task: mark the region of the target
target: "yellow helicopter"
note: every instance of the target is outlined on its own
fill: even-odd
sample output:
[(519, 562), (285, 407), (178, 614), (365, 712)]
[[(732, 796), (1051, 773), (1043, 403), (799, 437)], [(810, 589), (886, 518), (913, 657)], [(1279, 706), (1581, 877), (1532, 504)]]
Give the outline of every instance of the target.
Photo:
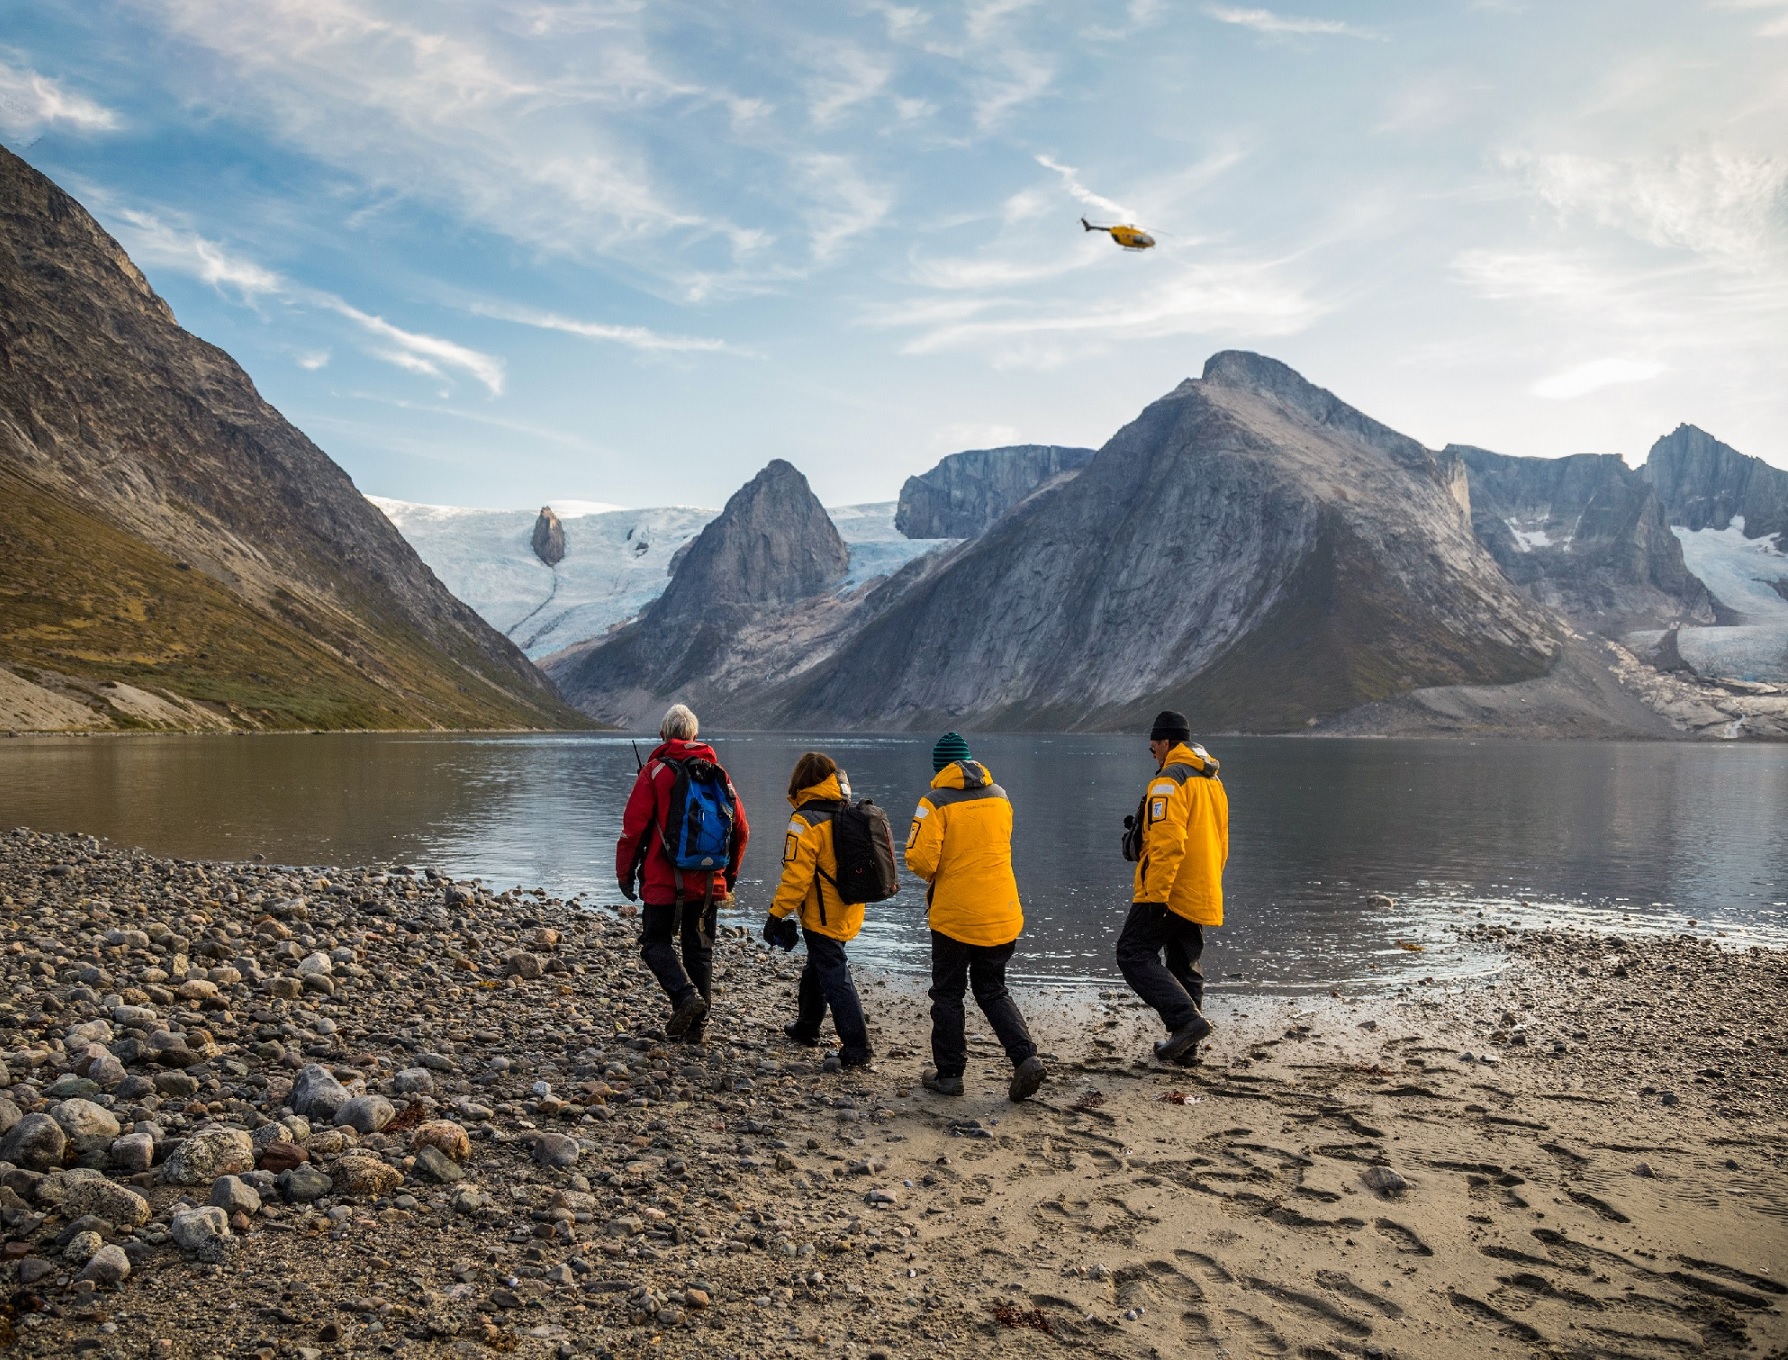
[(1083, 216), (1080, 221), (1087, 232), (1101, 231), (1107, 232), (1118, 245), (1126, 250), (1140, 252), (1154, 247), (1156, 243), (1154, 237), (1133, 225), (1101, 226), (1089, 223)]

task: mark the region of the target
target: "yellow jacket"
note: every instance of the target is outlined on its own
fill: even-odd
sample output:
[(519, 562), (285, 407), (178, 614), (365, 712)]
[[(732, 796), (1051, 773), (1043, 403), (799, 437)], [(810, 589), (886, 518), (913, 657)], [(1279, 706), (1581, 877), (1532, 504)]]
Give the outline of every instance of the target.
[(1011, 861), (1012, 807), (1004, 790), (994, 783), (986, 767), (974, 761), (952, 762), (934, 777), (930, 792), (918, 802), (904, 853), (909, 870), (928, 882), (929, 928), (960, 942), (973, 945), (1001, 945), (1015, 940), (1023, 929), (1023, 915)]
[(777, 918), (797, 913), (804, 928), (846, 943), (863, 928), (864, 905), (842, 903), (835, 888), (837, 872), (832, 820), (817, 810), (804, 815), (799, 809), (810, 802), (843, 802), (845, 796), (835, 773), (790, 800), (797, 810), (789, 823), (784, 842), (781, 878), (768, 913)]
[[(1145, 830), (1141, 855), (1135, 867), (1133, 901), (1166, 905), (1175, 913), (1204, 927), (1223, 924), (1222, 875), (1228, 855), (1228, 809), (1226, 792), (1216, 775), (1217, 763), (1202, 747), (1178, 743), (1169, 751), (1161, 771), (1150, 780), (1144, 807)], [(1183, 766), (1188, 772), (1182, 780), (1172, 776), (1172, 767)], [(1210, 769), (1209, 778), (1198, 772)]]

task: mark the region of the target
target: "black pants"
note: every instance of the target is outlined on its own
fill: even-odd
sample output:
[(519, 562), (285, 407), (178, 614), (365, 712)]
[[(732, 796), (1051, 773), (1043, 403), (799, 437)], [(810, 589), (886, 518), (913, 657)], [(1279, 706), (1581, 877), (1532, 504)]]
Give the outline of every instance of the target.
[[(697, 993), (712, 1002), (712, 958), (718, 903), (698, 901), (681, 906), (647, 904), (642, 907), (641, 957), (658, 981), (674, 1007), (680, 1007)], [(681, 962), (674, 944), (679, 910), (681, 914)]]
[(996, 946), (968, 945), (932, 930), (932, 984), (929, 993), (932, 1003), (932, 1050), (936, 1072), (942, 1077), (960, 1077), (966, 1068), (966, 1055), (964, 992), (970, 988), (1015, 1068), (1037, 1052), (1024, 1020), (1006, 987), (1005, 970), (1015, 950), (1015, 941)]
[(796, 1027), (804, 1039), (817, 1042), (828, 1007), (840, 1042), (840, 1060), (846, 1063), (866, 1062), (872, 1057), (863, 1009), (850, 972), (844, 944), (839, 941), (804, 928), (808, 957), (799, 981)]
[(1116, 947), (1116, 961), (1127, 983), (1141, 999), (1157, 1011), (1170, 1033), (1189, 1023), (1202, 1011), (1204, 980), (1199, 964), (1203, 947), (1202, 928), (1160, 904), (1135, 903), (1132, 907)]

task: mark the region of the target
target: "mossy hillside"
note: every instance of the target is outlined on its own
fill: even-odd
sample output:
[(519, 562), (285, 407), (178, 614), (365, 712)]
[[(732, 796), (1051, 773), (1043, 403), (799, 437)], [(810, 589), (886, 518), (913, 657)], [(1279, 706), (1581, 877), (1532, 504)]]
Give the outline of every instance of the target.
[[(70, 504), (9, 468), (0, 471), (0, 661), (30, 678), (42, 672), (91, 680), (124, 682), (202, 703), (242, 727), (273, 729), (485, 728), (587, 725), (588, 721), (550, 702), (526, 706), (469, 668), (442, 665), (440, 654), (394, 625), (346, 655), (312, 635), (321, 631), (308, 603), (291, 594), (279, 601), (284, 618), (258, 612), (217, 582)], [(113, 710), (105, 718), (122, 728), (141, 724)], [(336, 618), (330, 632), (340, 634), (344, 620)]]

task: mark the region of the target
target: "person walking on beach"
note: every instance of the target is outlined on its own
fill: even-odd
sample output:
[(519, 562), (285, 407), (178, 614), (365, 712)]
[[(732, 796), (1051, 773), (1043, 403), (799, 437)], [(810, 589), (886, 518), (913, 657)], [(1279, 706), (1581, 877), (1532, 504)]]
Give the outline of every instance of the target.
[(1169, 1036), (1153, 1046), (1160, 1061), (1186, 1063), (1195, 1060), (1197, 1046), (1213, 1029), (1203, 1012), (1204, 980), (1200, 967), (1204, 929), (1223, 923), (1222, 875), (1228, 854), (1228, 806), (1218, 761), (1192, 742), (1188, 719), (1178, 712), (1164, 711), (1155, 718), (1148, 744), (1157, 766), (1134, 818), (1126, 818), (1125, 858), (1134, 862), (1133, 903), (1116, 947), (1116, 961), (1130, 988), (1160, 1015)]
[(672, 1012), (665, 1028), (668, 1037), (699, 1043), (712, 1002), (712, 954), (718, 906), (729, 900), (750, 835), (745, 808), (711, 746), (697, 740), (700, 722), (692, 711), (680, 702), (667, 710), (660, 728), (661, 742), (640, 770), (625, 808), (622, 831), (616, 847), (616, 871), (621, 893), (629, 900), (642, 899), (641, 955), (671, 1002)]
[(1011, 859), (1012, 809), (1009, 799), (959, 734), (951, 731), (939, 739), (931, 753), (935, 776), (914, 814), (904, 856), (910, 871), (929, 883), (927, 896), (932, 954), (932, 1050), (935, 1067), (922, 1074), (923, 1085), (939, 1094), (961, 1096), (966, 1059), (964, 994), (970, 988), (1015, 1068), (1007, 1094), (1016, 1103), (1037, 1092), (1047, 1074), (1019, 1009), (1007, 990), (1005, 974), (1024, 921)]
[(794, 811), (785, 836), (781, 875), (764, 928), (765, 940), (792, 949), (796, 919), (807, 946), (807, 959), (799, 981), (796, 1019), (783, 1030), (789, 1039), (806, 1047), (817, 1046), (828, 1008), (839, 1039), (837, 1063), (844, 1070), (867, 1066), (872, 1056), (864, 1012), (850, 972), (844, 946), (860, 932), (865, 915), (863, 903), (845, 903), (840, 893), (834, 820), (851, 801), (847, 775), (824, 753), (806, 752), (796, 762), (787, 794)]

